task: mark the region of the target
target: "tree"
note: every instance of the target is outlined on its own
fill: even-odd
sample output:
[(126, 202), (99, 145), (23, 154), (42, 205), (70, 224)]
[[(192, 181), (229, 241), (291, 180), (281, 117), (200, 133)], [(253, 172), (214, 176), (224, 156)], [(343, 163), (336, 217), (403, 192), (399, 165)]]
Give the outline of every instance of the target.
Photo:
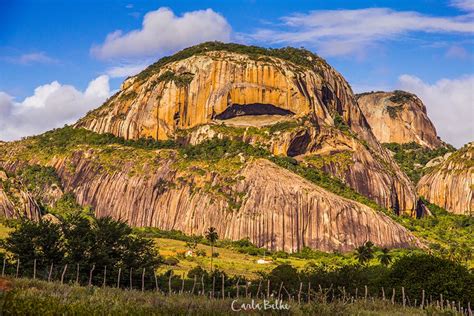
[(388, 248), (383, 248), (378, 256), (378, 258), (381, 264), (385, 266), (387, 266), (391, 263), (392, 259), (392, 257)]
[(23, 220), (14, 231), (10, 233), (6, 240), (2, 242), (4, 249), (11, 253), (15, 259), (19, 259), (23, 267), (28, 267), (32, 266), (35, 259), (42, 265), (57, 264), (61, 262), (64, 256), (64, 249), (61, 237), (61, 230), (59, 225), (48, 221), (43, 221), (35, 222), (28, 220)]
[(218, 234), (215, 228), (214, 227), (210, 227), (206, 232), (205, 235), (206, 239), (210, 242), (211, 246), (211, 271), (212, 273), (213, 266), (214, 248), (214, 246), (215, 242), (219, 239)]
[(374, 258), (374, 248), (373, 250), (374, 244), (370, 241), (366, 241), (364, 244), (356, 248), (356, 252), (355, 255), (360, 264), (365, 264), (373, 258)]

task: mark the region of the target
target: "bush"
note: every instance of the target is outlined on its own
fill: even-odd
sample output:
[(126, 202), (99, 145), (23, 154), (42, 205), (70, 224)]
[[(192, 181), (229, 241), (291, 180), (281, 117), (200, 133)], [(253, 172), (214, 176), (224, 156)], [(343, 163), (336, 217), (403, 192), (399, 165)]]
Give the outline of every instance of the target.
[(212, 257), (216, 258), (219, 257), (219, 253), (215, 252), (212, 254)]
[(205, 251), (206, 250), (200, 249), (196, 251), (196, 255), (199, 257), (205, 257), (207, 256)]
[(166, 265), (173, 266), (177, 266), (179, 263), (179, 259), (178, 259), (174, 257), (169, 257), (165, 259), (164, 259), (163, 263)]
[(406, 292), (409, 297), (415, 298), (419, 297), (422, 289), (424, 289), (427, 295), (431, 295), (437, 298), (442, 294), (444, 298), (453, 301), (459, 301), (465, 304), (474, 301), (474, 274), (462, 265), (451, 261), (426, 254), (417, 254), (403, 257), (396, 261), (393, 265), (388, 277), (389, 284), (393, 287), (399, 287), (404, 286)]

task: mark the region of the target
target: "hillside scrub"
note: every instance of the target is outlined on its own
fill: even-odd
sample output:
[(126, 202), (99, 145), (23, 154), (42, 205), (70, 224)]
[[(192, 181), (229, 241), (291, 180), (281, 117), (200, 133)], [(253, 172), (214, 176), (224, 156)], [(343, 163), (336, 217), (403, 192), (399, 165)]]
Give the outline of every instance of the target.
[(405, 144), (391, 143), (384, 144), (384, 147), (388, 149), (394, 153), (394, 159), (405, 173), (411, 179), (414, 184), (418, 183), (419, 179), (423, 176), (425, 172), (424, 168), (427, 163), (434, 158), (445, 155), (446, 153), (455, 151), (455, 148), (450, 145), (443, 146), (436, 149), (430, 149), (413, 142)]

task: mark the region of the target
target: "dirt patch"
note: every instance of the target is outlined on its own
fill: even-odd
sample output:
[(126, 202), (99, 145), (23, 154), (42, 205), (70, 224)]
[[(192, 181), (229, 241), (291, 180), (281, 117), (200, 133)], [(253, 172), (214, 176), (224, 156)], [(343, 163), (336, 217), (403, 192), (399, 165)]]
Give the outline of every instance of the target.
[(13, 287), (13, 285), (11, 281), (0, 277), (0, 292), (3, 292), (11, 290)]

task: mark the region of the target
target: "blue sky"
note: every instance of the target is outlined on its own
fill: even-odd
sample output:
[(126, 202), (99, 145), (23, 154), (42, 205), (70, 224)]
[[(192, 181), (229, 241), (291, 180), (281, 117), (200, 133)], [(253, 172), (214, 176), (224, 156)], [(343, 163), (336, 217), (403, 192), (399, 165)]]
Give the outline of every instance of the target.
[(474, 139), (473, 123), (474, 91), (474, 0), (362, 1), (88, 1), (17, 1), (2, 0), (0, 4), (0, 108), (0, 139), (14, 139), (72, 122), (92, 108), (97, 106), (113, 91), (117, 89), (125, 76), (132, 74), (158, 58), (200, 41), (216, 39), (270, 47), (303, 46), (319, 54), (342, 73), (356, 91), (404, 89), (417, 93), (425, 103), (441, 137), (458, 146)]

